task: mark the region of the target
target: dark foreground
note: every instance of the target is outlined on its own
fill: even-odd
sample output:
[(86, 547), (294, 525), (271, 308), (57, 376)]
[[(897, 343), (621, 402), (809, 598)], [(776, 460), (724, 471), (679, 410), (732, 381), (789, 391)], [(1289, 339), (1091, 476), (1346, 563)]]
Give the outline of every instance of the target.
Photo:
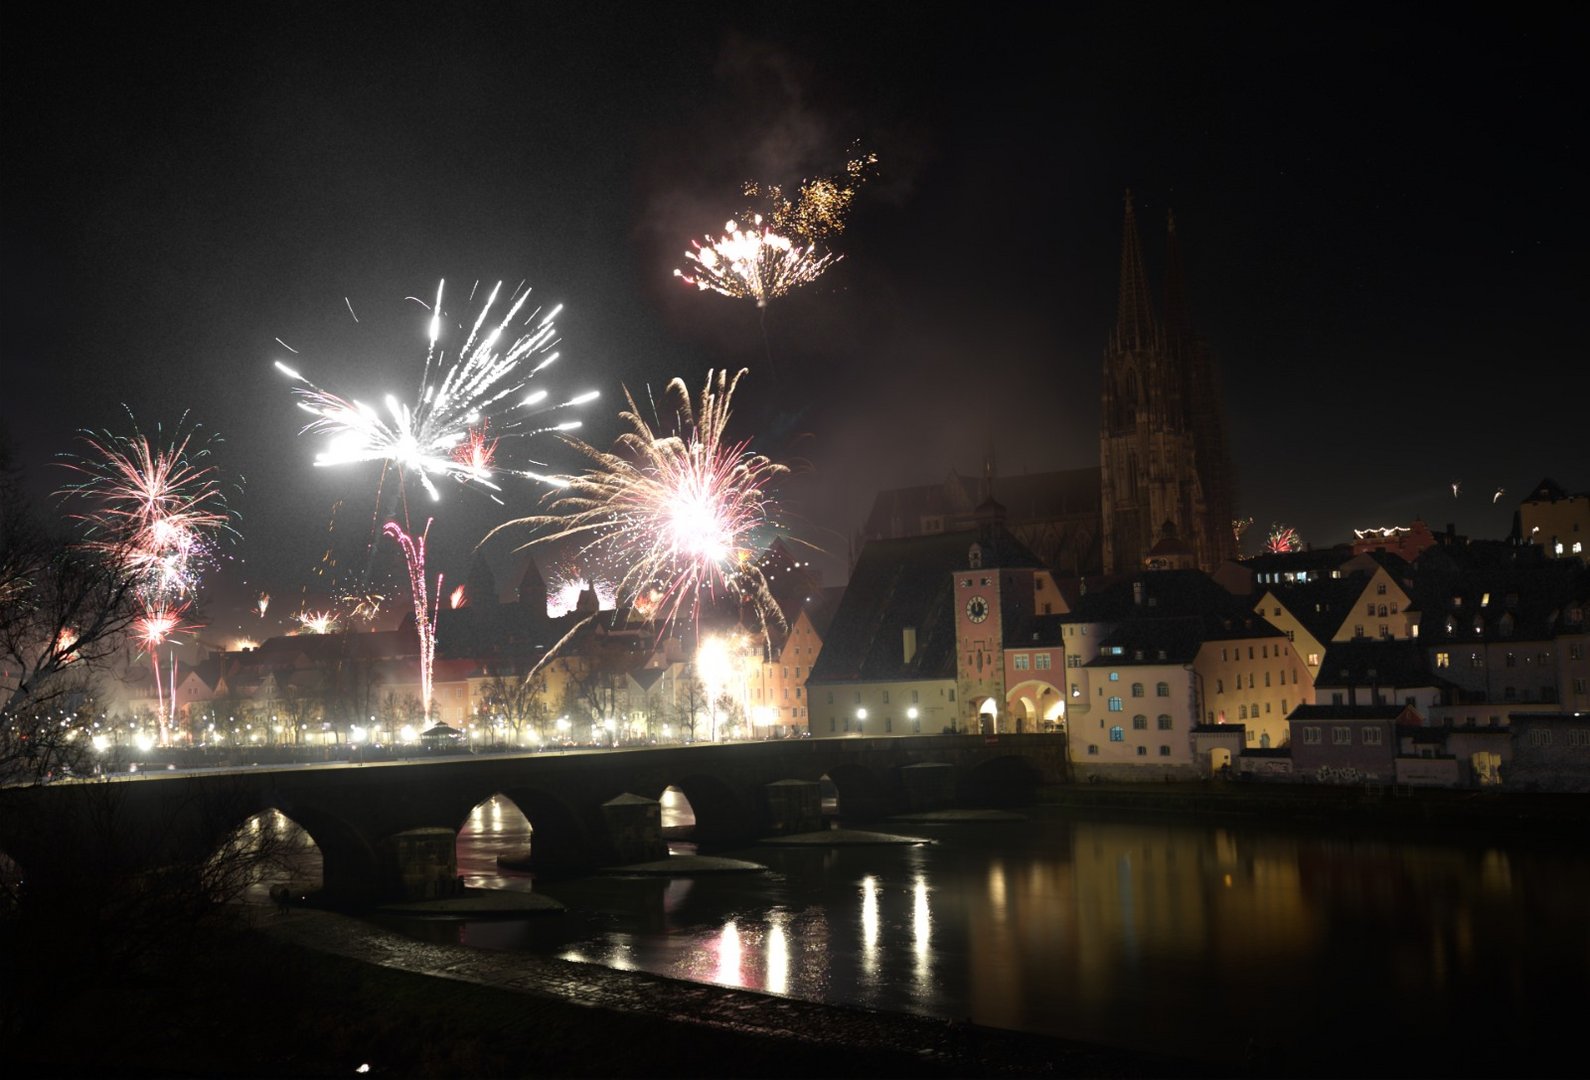
[(148, 956), (112, 982), (75, 980), (69, 972), (50, 973), (48, 995), (16, 997), (6, 988), (9, 1075), (238, 1076), (1192, 1076), (1202, 1072), (1196, 1065), (927, 1019), (844, 1009), (544, 958), (503, 955), (409, 941), (341, 916), (300, 910), (284, 916), (253, 910), (235, 925), (205, 929)]

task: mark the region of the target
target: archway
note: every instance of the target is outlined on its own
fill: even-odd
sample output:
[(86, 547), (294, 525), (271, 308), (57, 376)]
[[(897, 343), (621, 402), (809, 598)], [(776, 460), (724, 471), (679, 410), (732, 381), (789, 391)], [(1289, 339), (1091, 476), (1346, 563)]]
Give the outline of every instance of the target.
[(978, 714), (979, 730), (981, 734), (988, 735), (997, 734), (999, 721), (998, 710), (998, 703), (991, 697), (983, 700), (978, 707)]
[(456, 871), (467, 887), (494, 889), (527, 888), (533, 826), (518, 804), (506, 795), (496, 793), (474, 806), (457, 832), (455, 843)]
[(825, 773), (819, 777), (821, 810), (825, 818), (838, 817), (839, 807), (839, 794), (837, 786), (829, 774)]
[(681, 788), (671, 785), (664, 789), (659, 798), (661, 835), (671, 854), (692, 854), (697, 850), (693, 838), (697, 822), (695, 811), (689, 799)]
[(232, 831), (205, 863), (204, 886), (214, 900), (221, 902), (236, 900), (252, 904), (281, 903), (281, 896), (300, 903), (324, 888), (324, 856), (319, 844), (299, 822), (273, 807), (250, 816)]
[(1215, 748), (1210, 751), (1210, 762), (1211, 774), (1217, 777), (1228, 775), (1231, 769), (1232, 757), (1230, 750), (1226, 748)]

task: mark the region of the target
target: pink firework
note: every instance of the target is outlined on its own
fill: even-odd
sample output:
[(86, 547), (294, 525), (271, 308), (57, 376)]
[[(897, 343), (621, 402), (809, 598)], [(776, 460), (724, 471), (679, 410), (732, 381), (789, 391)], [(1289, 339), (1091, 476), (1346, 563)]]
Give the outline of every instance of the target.
[(680, 422), (674, 434), (659, 434), (643, 419), (628, 393), (629, 409), (620, 416), (632, 429), (618, 439), (612, 451), (600, 451), (571, 436), (567, 441), (590, 459), (594, 466), (548, 495), (548, 513), (507, 523), (544, 531), (530, 543), (575, 539), (581, 543), (576, 559), (624, 569), (616, 588), (620, 601), (637, 609), (643, 600), (666, 622), (698, 614), (701, 601), (724, 593), (746, 600), (764, 627), (780, 616), (755, 561), (759, 535), (774, 528), (776, 504), (770, 488), (787, 468), (749, 450), (747, 442), (730, 443), (725, 436), (732, 400), (743, 370), (731, 378), (726, 371), (710, 373), (697, 403), (678, 378), (667, 387)]
[[(430, 603), (425, 564), (426, 539), (432, 519), (427, 519), (425, 529), (415, 536), (408, 533), (395, 521), (388, 521), (384, 527), (385, 534), (393, 538), (403, 550), (409, 574), (420, 654), (420, 665), (422, 702), (426, 718), (430, 719), (432, 706), (432, 677), (434, 660), (436, 607)], [(439, 605), (442, 588), (442, 575), (438, 574), (435, 594)]]
[(1277, 523), (1272, 525), (1265, 547), (1266, 553), (1287, 553), (1301, 551), (1303, 546), (1301, 538), (1295, 529), (1288, 525)]
[(499, 440), (488, 436), (489, 422), (483, 421), (479, 426), (470, 428), (464, 441), (453, 450), (452, 458), (460, 467), (477, 479), (486, 479), (490, 477), (495, 459)]

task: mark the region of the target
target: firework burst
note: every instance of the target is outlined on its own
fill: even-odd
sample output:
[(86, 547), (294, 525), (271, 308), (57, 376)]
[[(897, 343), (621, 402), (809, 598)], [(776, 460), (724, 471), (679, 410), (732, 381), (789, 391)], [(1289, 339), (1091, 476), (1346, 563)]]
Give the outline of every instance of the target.
[(336, 633), (340, 628), (340, 623), (333, 611), (302, 611), (295, 617), (298, 624), (298, 634), (323, 635)]
[(1264, 549), (1268, 553), (1288, 553), (1301, 551), (1303, 547), (1303, 542), (1296, 529), (1288, 525), (1275, 522), (1271, 527)]
[[(85, 546), (102, 554), (126, 573), (141, 611), (132, 628), (134, 638), (151, 660), (160, 712), (161, 743), (168, 744), (177, 705), (171, 701), (169, 711), (162, 691), (158, 648), (179, 634), (198, 629), (188, 620), (203, 571), (213, 563), (218, 539), (236, 535), (220, 472), (209, 461), (211, 439), (186, 426), (185, 415), (166, 442), (158, 425), (153, 440), (137, 428), (128, 436), (84, 430), (80, 435), (90, 452), (69, 457), (63, 464), (82, 478), (60, 490), (62, 497), (87, 503), (85, 511), (71, 515), (86, 526)], [(175, 657), (171, 659), (174, 682)]]
[(813, 281), (841, 257), (820, 251), (815, 243), (803, 244), (777, 232), (757, 215), (744, 230), (735, 220), (727, 221), (724, 235), (717, 238), (706, 236), (704, 242), (692, 240), (692, 249), (684, 257), (693, 265), (691, 270), (674, 269), (674, 276), (702, 291), (712, 290), (728, 297), (754, 299), (758, 308), (765, 308), (770, 300), (784, 296), (794, 289)]
[(549, 616), (556, 618), (573, 612), (582, 593), (589, 589), (595, 594), (599, 610), (608, 610), (617, 606), (617, 590), (612, 580), (599, 573), (589, 573), (577, 564), (570, 562), (554, 566), (549, 578), (547, 604)]
[(499, 492), (498, 478), (506, 473), (551, 482), (551, 478), (531, 470), (503, 468), (495, 461), (498, 439), (486, 437), (487, 424), (493, 424), (501, 437), (523, 437), (578, 428), (579, 421), (547, 422), (552, 414), (596, 399), (595, 390), (549, 405), (547, 390), (529, 390), (530, 381), (558, 359), (555, 319), (562, 308), (525, 310), (530, 296), (528, 287), (511, 295), (500, 321), (491, 315), (502, 290), (499, 282), (471, 324), (457, 326), (463, 337), (451, 356), (444, 344), (443, 285), (439, 285), (427, 328), (428, 345), (415, 403), (405, 405), (393, 394), (384, 395), (385, 411), (318, 386), (289, 365), (277, 360), (276, 367), (294, 381), (299, 406), (314, 417), (302, 431), (328, 437), (314, 464), (325, 468), (373, 461), (398, 470), (402, 479), (415, 479), (434, 500), (441, 496), (434, 479), (443, 477)]
[(631, 429), (619, 437), (612, 451), (600, 451), (573, 437), (567, 441), (590, 460), (593, 466), (547, 496), (547, 513), (506, 523), (498, 529), (527, 526), (542, 533), (527, 544), (572, 540), (580, 544), (575, 559), (625, 568), (615, 588), (618, 600), (633, 607), (646, 606), (663, 622), (699, 616), (701, 602), (725, 594), (747, 602), (765, 634), (769, 621), (783, 621), (755, 561), (755, 534), (776, 524), (771, 484), (788, 469), (748, 449), (748, 442), (728, 443), (725, 433), (741, 371), (731, 378), (727, 372), (710, 372), (697, 404), (681, 379), (672, 380), (666, 393), (676, 401), (677, 431), (661, 435), (644, 419), (626, 390), (629, 407), (620, 417)]
[(879, 162), (876, 154), (860, 151), (858, 145), (852, 145), (850, 158), (840, 174), (801, 181), (792, 200), (779, 185), (748, 181), (743, 188), (743, 193), (754, 201), (740, 217), (752, 221), (760, 214), (775, 232), (811, 243), (823, 242), (843, 233), (851, 205), (861, 185), (870, 177)]

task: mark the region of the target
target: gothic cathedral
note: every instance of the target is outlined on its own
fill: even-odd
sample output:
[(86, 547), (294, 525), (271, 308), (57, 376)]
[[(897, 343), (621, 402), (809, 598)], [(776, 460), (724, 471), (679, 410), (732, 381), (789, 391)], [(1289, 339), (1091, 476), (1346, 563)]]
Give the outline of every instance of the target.
[(1100, 449), (1103, 562), (1105, 573), (1131, 573), (1143, 568), (1148, 551), (1163, 537), (1172, 532), (1195, 554), (1197, 565), (1208, 572), (1236, 554), (1232, 473), (1212, 357), (1207, 343), (1191, 330), (1173, 216), (1169, 219), (1164, 319), (1157, 318), (1150, 298), (1130, 190), (1126, 193), (1117, 325), (1104, 354)]

